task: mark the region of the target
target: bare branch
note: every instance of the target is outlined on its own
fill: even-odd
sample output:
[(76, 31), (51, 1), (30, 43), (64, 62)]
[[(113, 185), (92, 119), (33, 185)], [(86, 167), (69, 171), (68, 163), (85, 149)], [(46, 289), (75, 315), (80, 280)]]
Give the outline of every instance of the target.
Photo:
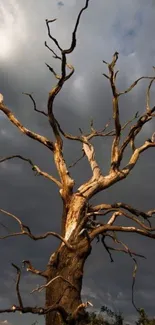
[(93, 305), (91, 302), (87, 301), (86, 303), (81, 303), (72, 314), (71, 316), (71, 320), (72, 319), (76, 320), (78, 318), (79, 314), (81, 311), (82, 310), (90, 306), (94, 306)]
[(19, 306), (14, 305), (10, 308), (2, 309), (0, 309), (0, 313), (12, 313), (19, 312), (23, 314), (30, 313), (32, 314), (45, 315), (51, 312), (55, 311), (59, 312), (65, 322), (67, 320), (68, 314), (63, 307), (59, 305), (55, 305), (47, 307), (48, 308), (40, 307), (23, 307), (23, 308)]
[[(105, 132), (106, 130), (109, 126), (109, 121), (101, 131), (98, 131), (94, 129), (93, 124), (91, 127), (91, 133), (90, 133), (84, 136), (88, 139), (86, 140), (90, 140), (95, 137), (101, 137), (116, 136), (116, 134), (115, 129), (113, 129), (109, 131)], [(134, 116), (133, 118), (126, 122), (125, 122), (123, 126), (121, 126), (121, 131), (122, 131), (131, 123), (138, 117), (138, 111)], [(81, 141), (81, 137), (80, 139), (77, 139)]]
[(105, 240), (105, 236), (103, 235), (101, 240), (104, 247), (105, 248), (109, 255), (111, 263), (112, 262), (114, 262), (113, 257), (112, 259), (112, 255), (110, 251), (110, 247), (106, 244)]
[(31, 272), (33, 274), (41, 276), (47, 278), (47, 276), (46, 271), (40, 271), (34, 268), (29, 260), (23, 260), (22, 263), (24, 268), (26, 265), (26, 270), (27, 272)]
[(21, 275), (21, 271), (19, 267), (12, 263), (12, 266), (16, 269), (17, 273), (16, 289), (18, 299), (20, 308), (23, 308), (23, 304), (22, 299), (20, 293), (19, 286)]
[(31, 293), (33, 293), (37, 291), (40, 292), (45, 289), (50, 285), (56, 280), (58, 279), (62, 279), (63, 281), (67, 283), (73, 288), (76, 290), (78, 289), (69, 281), (62, 276), (59, 275), (57, 276), (49, 281), (49, 282), (44, 285), (38, 287), (34, 289), (33, 289)]
[[(122, 252), (126, 254), (128, 254), (128, 253), (125, 249), (110, 247), (112, 246), (108, 246), (108, 249), (116, 252)], [(146, 257), (144, 255), (131, 251), (131, 254), (137, 257), (143, 258), (146, 259)]]
[(151, 114), (150, 99), (150, 91), (152, 84), (155, 80), (155, 76), (150, 82), (147, 90), (146, 99), (146, 110), (148, 114)]
[(119, 210), (118, 212), (114, 212), (114, 213), (111, 217), (107, 223), (108, 225), (112, 225), (115, 221), (118, 216), (122, 214), (121, 213)]
[(49, 64), (45, 63), (48, 68), (50, 71), (51, 72), (52, 72), (56, 79), (60, 80), (61, 78)]
[[(71, 197), (74, 184), (74, 182), (70, 176), (64, 159), (62, 150), (63, 146), (63, 142), (62, 139), (61, 134), (66, 135), (61, 129), (59, 124), (54, 115), (53, 109), (53, 105), (55, 98), (61, 90), (65, 82), (73, 75), (74, 71), (73, 66), (67, 63), (66, 55), (72, 53), (76, 46), (76, 34), (82, 13), (88, 6), (89, 0), (86, 0), (85, 6), (81, 10), (77, 18), (76, 24), (72, 34), (72, 38), (71, 45), (68, 49), (64, 50), (61, 48), (57, 40), (51, 35), (50, 31), (49, 24), (56, 20), (46, 20), (47, 29), (48, 31), (48, 35), (53, 41), (61, 52), (61, 75), (56, 86), (49, 91), (48, 108), (48, 112), (49, 122), (52, 128), (56, 139), (54, 155), (55, 161), (56, 166), (62, 183), (62, 188), (61, 195), (64, 201), (70, 197)], [(45, 42), (45, 46), (51, 50), (55, 57), (60, 59), (53, 50), (48, 47)], [(66, 72), (66, 67), (68, 67), (71, 71), (67, 76)], [(68, 138), (76, 138), (72, 136)], [(53, 68), (51, 73), (54, 73)], [(77, 136), (76, 139), (77, 141)]]
[(139, 158), (141, 153), (145, 151), (149, 148), (153, 148), (155, 147), (155, 143), (153, 143), (147, 140), (142, 146), (136, 149), (135, 150), (130, 159), (128, 164), (121, 170), (122, 177), (124, 178), (124, 176), (126, 177), (132, 169), (133, 169), (137, 162)]
[(14, 305), (10, 308), (6, 309), (2, 309), (1, 308), (0, 313), (10, 313), (21, 312), (22, 314), (29, 313), (41, 315), (45, 315), (51, 312), (56, 311), (60, 314), (64, 322), (70, 324), (72, 323), (72, 320), (76, 320), (79, 316), (79, 314), (81, 310), (90, 306), (94, 306), (88, 301), (85, 303), (80, 304), (72, 314), (70, 318), (69, 315), (62, 306), (57, 304), (46, 308), (42, 307), (22, 307)]
[(9, 212), (2, 209), (0, 209), (0, 213), (1, 211), (2, 213), (7, 215), (17, 221), (20, 227), (21, 231), (24, 231), (24, 226), (19, 218), (13, 214), (12, 214)]
[(86, 0), (85, 5), (80, 11), (78, 15), (74, 30), (72, 34), (72, 40), (70, 48), (69, 48), (65, 50), (64, 49), (65, 54), (70, 54), (75, 49), (76, 45), (76, 35), (77, 31), (81, 16), (83, 12), (84, 11), (88, 8), (89, 0)]
[[(95, 153), (93, 145), (89, 142), (88, 142), (86, 137), (83, 137), (85, 141), (85, 143), (83, 143), (83, 149), (88, 160), (93, 173), (93, 180), (97, 180), (99, 179), (101, 175), (101, 171), (95, 159)], [(87, 145), (86, 143), (87, 141)]]
[(9, 233), (10, 231), (9, 227), (5, 225), (1, 222), (0, 221), (0, 225)]
[(21, 94), (27, 95), (31, 100), (33, 104), (34, 108), (35, 111), (40, 113), (47, 117), (49, 115), (43, 111), (37, 109), (36, 101), (34, 99), (32, 95), (32, 93), (28, 93), (24, 92)]
[(46, 48), (47, 47), (49, 50), (50, 51), (53, 53), (53, 58), (57, 59), (62, 60), (62, 58), (56, 54), (56, 52), (48, 46), (47, 42), (45, 40), (44, 44)]
[(50, 24), (56, 21), (58, 19), (54, 19), (50, 20), (46, 19), (45, 22), (46, 20), (47, 31), (48, 29), (48, 35), (51, 40), (52, 38), (52, 40), (61, 52), (62, 50), (62, 49), (59, 44), (57, 40), (56, 41), (56, 37), (55, 39), (51, 34), (49, 24)]
[(115, 136), (112, 144), (111, 153), (111, 170), (114, 170), (118, 168), (119, 166), (118, 161), (119, 163), (119, 146), (121, 131), (121, 126), (119, 114), (118, 91), (117, 93), (117, 91), (115, 83), (117, 74), (114, 71), (115, 66), (118, 59), (118, 52), (115, 52), (113, 56), (112, 62), (109, 65), (108, 63), (109, 74), (109, 78), (113, 96), (113, 116), (115, 127)]
[[(100, 234), (104, 234), (108, 231), (126, 232), (131, 233), (136, 233), (146, 237), (155, 239), (155, 233), (153, 233), (150, 231), (144, 229), (140, 229), (133, 226), (130, 227), (126, 226), (120, 226), (110, 225), (106, 224), (106, 225), (101, 226), (93, 230), (89, 236), (90, 236), (90, 240), (92, 241), (96, 236)], [(154, 232), (154, 229), (153, 230)]]
[(126, 254), (129, 254), (129, 250), (130, 252), (133, 256), (134, 256), (146, 259), (147, 258), (143, 255), (130, 250), (127, 245), (125, 245), (122, 241), (118, 240), (117, 235), (116, 237), (116, 233), (112, 234), (111, 233), (107, 233), (103, 236), (105, 237), (109, 237), (113, 240), (115, 244), (119, 244), (124, 247), (123, 249), (121, 248), (112, 247), (108, 245), (106, 245), (109, 251), (112, 250), (110, 251), (122, 252)]
[(104, 73), (103, 72), (103, 76), (109, 80), (110, 79), (109, 76)]
[(143, 114), (138, 120), (135, 125), (132, 126), (130, 131), (128, 135), (124, 141), (120, 149), (120, 156), (119, 160), (121, 161), (122, 159), (123, 153), (128, 144), (132, 141), (134, 141), (135, 137), (138, 135), (144, 125), (145, 124), (152, 119), (153, 112), (155, 111), (155, 107), (154, 107), (151, 109), (151, 113), (148, 114), (148, 113)]
[(82, 156), (75, 161), (75, 162), (70, 165), (69, 164), (69, 168), (72, 168), (73, 167), (80, 161), (85, 157), (85, 152), (83, 152)]
[(136, 276), (138, 265), (137, 260), (136, 260), (128, 246), (121, 241), (117, 239), (116, 234), (115, 237), (115, 241), (123, 246), (127, 253), (132, 259), (134, 263), (133, 277), (132, 286), (132, 303), (136, 310), (138, 311), (138, 310), (135, 304), (134, 299), (134, 291)]
[(60, 235), (58, 233), (49, 231), (42, 235), (38, 236), (34, 236), (31, 232), (29, 228), (30, 227), (28, 227), (22, 223), (20, 219), (14, 215), (2, 209), (0, 209), (0, 213), (1, 212), (11, 217), (17, 221), (20, 227), (21, 231), (19, 232), (12, 233), (4, 236), (0, 236), (0, 239), (5, 239), (11, 237), (19, 236), (24, 235), (26, 235), (32, 239), (36, 241), (39, 240), (47, 238), (49, 236), (53, 236), (61, 240), (66, 245), (68, 249), (73, 250), (77, 248), (75, 248), (67, 242), (67, 240)]
[(120, 96), (129, 92), (135, 87), (140, 80), (145, 79), (149, 79), (154, 80), (155, 77), (149, 76), (143, 76), (139, 78), (130, 85), (125, 91), (121, 92), (118, 93), (118, 96)]
[(32, 160), (31, 160), (20, 155), (12, 155), (14, 156), (10, 156), (0, 159), (0, 163), (2, 163), (8, 160), (15, 159), (13, 158), (18, 158), (27, 162), (32, 166), (32, 170), (39, 175), (43, 176), (48, 179), (52, 181), (56, 184), (57, 184), (60, 189), (62, 186), (61, 182), (59, 182), (56, 178), (49, 174), (41, 170), (38, 166), (33, 164)]
[[(133, 221), (141, 227), (144, 232), (141, 233), (141, 228), (140, 230), (139, 228), (137, 232), (142, 234), (146, 236), (149, 234), (151, 234), (147, 236), (152, 238), (152, 237), (151, 233), (155, 231), (155, 227), (152, 227), (150, 222), (149, 219), (155, 212), (153, 210), (147, 213), (137, 210), (125, 204), (121, 203), (116, 203), (108, 207), (108, 205), (100, 205), (93, 209), (99, 210), (95, 212), (92, 213), (92, 215), (95, 213), (95, 215), (98, 215), (98, 211), (101, 211), (102, 209), (106, 211), (103, 212), (99, 214), (102, 215), (104, 215), (112, 211), (115, 211), (110, 218), (106, 225), (99, 223), (100, 227), (97, 227), (98, 231), (101, 226), (103, 230), (105, 227), (112, 226), (117, 218), (119, 216), (123, 216)], [(139, 216), (140, 216), (144, 218), (144, 219), (148, 221), (149, 226), (147, 226), (141, 221), (137, 218)], [(132, 213), (134, 213), (131, 215), (127, 213), (127, 212), (120, 209), (120, 207), (122, 207)], [(133, 227), (128, 227), (129, 231), (133, 228), (134, 230), (135, 233), (137, 229), (137, 228)], [(100, 235), (99, 234), (97, 231), (96, 236)], [(121, 231), (124, 231), (124, 227), (122, 229)], [(91, 213), (91, 212), (87, 214), (90, 215), (91, 215)], [(134, 215), (138, 216), (136, 217)], [(111, 228), (110, 228), (108, 229), (113, 229)], [(126, 228), (125, 231), (127, 231)], [(105, 233), (107, 231), (106, 229)], [(104, 233), (104, 232), (105, 231), (101, 232)], [(155, 237), (155, 234), (153, 234), (154, 235)]]
[(54, 146), (52, 142), (48, 139), (47, 138), (36, 133), (31, 131), (23, 126), (20, 121), (16, 119), (16, 118), (10, 110), (2, 103), (0, 103), (0, 109), (8, 118), (12, 123), (13, 124), (24, 134), (33, 139), (41, 143), (52, 151), (54, 150)]
[[(123, 153), (127, 145), (130, 143), (133, 150), (134, 151), (136, 150), (134, 142), (136, 136), (140, 131), (144, 124), (150, 120), (154, 115), (153, 113), (155, 109), (151, 109), (150, 106), (150, 89), (152, 84), (155, 79), (155, 77), (151, 77), (145, 76), (138, 78), (128, 89), (123, 92), (118, 92), (115, 84), (117, 73), (118, 72), (114, 73), (114, 69), (118, 58), (118, 53), (116, 52), (113, 57), (112, 63), (108, 64), (105, 62), (108, 66), (109, 70), (109, 75), (108, 79), (110, 80), (110, 83), (113, 95), (113, 116), (115, 123), (115, 137), (112, 145), (111, 160), (111, 171), (116, 170), (119, 168), (121, 160), (122, 160)], [(137, 123), (131, 129), (128, 135), (120, 149), (119, 148), (119, 144), (122, 127), (120, 124), (119, 118), (119, 114), (118, 99), (120, 95), (127, 93), (133, 89), (141, 79), (147, 79), (151, 80), (147, 90), (147, 105), (146, 109), (147, 111), (144, 115), (140, 117)]]
[(84, 141), (81, 136), (75, 136), (71, 134), (64, 132), (64, 131), (61, 127), (58, 121), (56, 119), (55, 121), (60, 132), (65, 138), (71, 140), (78, 141), (82, 143), (84, 142)]
[(89, 208), (89, 212), (96, 213), (94, 212), (99, 212), (103, 210), (104, 211), (108, 211), (108, 213), (115, 210), (116, 209), (122, 208), (128, 211), (137, 216), (141, 216), (145, 219), (147, 219), (151, 217), (155, 212), (155, 210), (151, 210), (147, 212), (144, 212), (140, 210), (136, 209), (133, 207), (125, 203), (121, 202), (117, 203), (111, 204), (102, 204), (94, 206), (90, 206)]
[[(150, 216), (143, 218), (146, 219), (149, 225), (149, 227), (144, 224), (145, 223), (141, 221), (136, 217), (132, 215), (130, 215), (126, 212), (119, 209), (117, 209), (119, 210), (112, 215), (107, 223), (107, 225), (113, 225), (118, 216), (123, 216), (133, 221), (138, 224), (141, 228), (146, 230), (147, 231), (151, 232), (155, 231), (155, 227), (153, 227), (151, 226), (151, 222), (147, 219), (151, 217)], [(108, 212), (110, 212), (109, 210)], [(105, 213), (104, 214), (105, 216)]]

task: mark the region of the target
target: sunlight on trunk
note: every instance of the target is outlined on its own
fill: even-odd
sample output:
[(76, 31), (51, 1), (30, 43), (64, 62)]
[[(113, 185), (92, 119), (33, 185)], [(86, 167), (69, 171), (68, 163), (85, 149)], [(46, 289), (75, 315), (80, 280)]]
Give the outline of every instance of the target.
[(72, 221), (69, 217), (69, 220), (67, 220), (65, 230), (65, 238), (67, 241), (70, 237), (75, 228), (76, 228), (77, 222), (75, 219), (74, 221), (75, 217)]

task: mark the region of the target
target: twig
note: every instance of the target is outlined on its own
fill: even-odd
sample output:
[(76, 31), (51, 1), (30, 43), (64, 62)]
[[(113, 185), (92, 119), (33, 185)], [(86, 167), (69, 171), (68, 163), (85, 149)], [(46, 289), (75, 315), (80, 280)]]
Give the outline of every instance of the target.
[(28, 227), (22, 223), (20, 219), (16, 216), (2, 209), (0, 209), (0, 213), (1, 212), (11, 217), (17, 221), (20, 227), (21, 231), (19, 232), (12, 233), (4, 236), (0, 236), (0, 239), (5, 239), (11, 237), (17, 236), (26, 235), (32, 239), (36, 241), (39, 240), (47, 238), (49, 236), (53, 236), (61, 240), (66, 245), (68, 249), (72, 250), (77, 249), (70, 245), (67, 240), (60, 235), (58, 233), (49, 231), (42, 235), (38, 236), (34, 236), (31, 232), (29, 228), (30, 227)]
[(69, 164), (69, 168), (72, 168), (73, 167), (80, 161), (85, 157), (85, 152), (83, 152), (82, 156), (73, 163), (70, 165)]
[(150, 99), (150, 93), (151, 87), (154, 81), (155, 81), (155, 76), (150, 82), (148, 88), (147, 87), (146, 100), (146, 110), (148, 114), (151, 114)]
[(26, 271), (31, 272), (33, 274), (34, 274), (47, 278), (47, 276), (46, 271), (40, 271), (34, 268), (29, 260), (23, 260), (22, 263), (24, 268), (26, 265)]
[(12, 266), (16, 269), (17, 273), (16, 289), (18, 299), (20, 308), (23, 308), (22, 298), (21, 297), (19, 287), (20, 280), (21, 276), (21, 272), (20, 268), (13, 263), (12, 262)]
[(118, 93), (118, 96), (120, 96), (129, 92), (137, 85), (137, 83), (143, 79), (149, 79), (154, 80), (155, 77), (150, 77), (152, 76), (148, 77), (150, 76), (143, 76), (141, 77), (136, 80), (124, 91)]
[(43, 176), (48, 179), (52, 181), (56, 184), (57, 184), (60, 189), (62, 186), (61, 182), (59, 182), (56, 178), (49, 174), (41, 170), (38, 166), (33, 164), (32, 160), (31, 160), (20, 155), (12, 155), (14, 156), (10, 156), (0, 159), (0, 163), (4, 162), (8, 160), (15, 159), (13, 158), (18, 158), (27, 162), (32, 166), (32, 170), (39, 175)]
[(35, 111), (40, 113), (47, 117), (49, 115), (43, 111), (37, 109), (36, 101), (34, 99), (32, 95), (32, 93), (28, 93), (24, 92), (21, 94), (27, 95), (32, 101), (34, 108)]

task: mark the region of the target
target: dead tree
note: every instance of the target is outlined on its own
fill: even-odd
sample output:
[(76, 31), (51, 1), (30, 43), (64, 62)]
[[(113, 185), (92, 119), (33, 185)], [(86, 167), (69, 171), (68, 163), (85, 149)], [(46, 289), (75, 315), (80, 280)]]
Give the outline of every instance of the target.
[[(98, 193), (105, 190), (128, 177), (144, 151), (155, 147), (154, 136), (150, 139), (145, 141), (140, 147), (136, 147), (136, 139), (145, 124), (152, 120), (155, 115), (155, 107), (150, 107), (150, 89), (155, 78), (154, 76), (144, 76), (139, 78), (124, 91), (119, 91), (116, 86), (117, 73), (115, 69), (118, 58), (118, 52), (114, 53), (111, 63), (103, 61), (108, 69), (108, 74), (104, 74), (108, 81), (112, 91), (112, 112), (114, 128), (107, 123), (103, 130), (97, 131), (91, 121), (90, 134), (82, 133), (77, 136), (67, 133), (59, 123), (54, 114), (54, 107), (55, 99), (64, 85), (74, 74), (74, 67), (67, 60), (67, 56), (74, 51), (77, 41), (77, 31), (82, 13), (88, 8), (89, 0), (85, 0), (85, 5), (79, 12), (72, 35), (71, 45), (68, 49), (63, 49), (56, 38), (51, 35), (51, 25), (55, 20), (46, 20), (46, 24), (49, 38), (57, 47), (59, 55), (45, 42), (45, 46), (52, 54), (54, 58), (60, 61), (61, 69), (61, 76), (52, 67), (47, 64), (48, 68), (57, 80), (57, 84), (50, 90), (47, 105), (47, 112), (39, 111), (32, 95), (28, 93), (26, 95), (30, 97), (34, 106), (34, 110), (48, 118), (55, 140), (53, 141), (24, 127), (6, 105), (2, 94), (0, 98), (0, 110), (7, 116), (11, 123), (17, 127), (19, 131), (46, 147), (53, 155), (59, 177), (58, 179), (42, 170), (29, 159), (18, 155), (1, 158), (0, 162), (17, 158), (29, 163), (35, 173), (43, 176), (53, 182), (58, 188), (63, 203), (61, 235), (51, 231), (36, 237), (27, 225), (23, 224), (20, 218), (8, 212), (1, 209), (1, 213), (5, 214), (14, 219), (19, 224), (19, 232), (9, 234), (0, 238), (25, 235), (34, 240), (41, 240), (53, 235), (60, 240), (60, 244), (55, 252), (50, 256), (48, 264), (44, 271), (36, 270), (30, 261), (22, 261), (28, 272), (45, 277), (46, 284), (34, 290), (46, 290), (46, 301), (44, 307), (29, 307), (23, 305), (22, 298), (20, 293), (19, 286), (21, 272), (19, 267), (13, 264), (17, 272), (16, 290), (19, 304), (0, 311), (9, 313), (16, 312), (46, 315), (46, 325), (75, 324), (84, 324), (85, 309), (90, 303), (82, 303), (81, 298), (82, 281), (85, 261), (91, 252), (92, 243), (95, 238), (101, 239), (112, 260), (111, 251), (119, 251), (129, 254), (136, 263), (135, 256), (143, 256), (130, 250), (124, 243), (119, 240), (119, 233), (134, 233), (154, 239), (155, 231), (151, 223), (151, 218), (155, 210), (144, 212), (122, 202), (111, 204), (102, 203), (96, 206), (90, 205), (91, 198)], [(74, 181), (64, 158), (63, 147), (63, 137), (69, 141), (80, 142), (83, 154), (87, 159), (93, 175), (75, 191), (75, 181)], [(149, 84), (147, 89), (146, 102), (147, 100), (146, 110), (140, 117), (136, 114), (134, 118), (122, 125), (120, 120), (119, 101), (120, 96), (130, 92), (141, 79), (148, 79)], [(111, 164), (108, 174), (103, 174), (96, 160), (94, 147), (91, 140), (95, 137), (108, 137), (112, 138), (111, 153)], [(133, 149), (128, 163), (124, 166), (122, 160), (129, 145)], [(110, 217), (106, 224), (97, 221), (97, 215)], [(133, 226), (123, 225), (122, 217), (132, 220)], [(127, 130), (127, 125), (131, 127), (126, 136), (122, 137), (123, 129)], [(106, 238), (111, 238), (112, 246), (107, 246)], [(133, 277), (135, 277), (136, 267), (135, 263), (135, 268)], [(114, 222), (120, 220), (119, 225)], [(118, 244), (122, 244), (122, 248), (118, 247)]]

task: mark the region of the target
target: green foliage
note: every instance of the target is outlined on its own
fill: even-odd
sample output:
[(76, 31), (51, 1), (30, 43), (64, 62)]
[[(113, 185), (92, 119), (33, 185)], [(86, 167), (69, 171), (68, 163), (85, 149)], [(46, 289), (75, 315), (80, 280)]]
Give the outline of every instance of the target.
[[(89, 325), (112, 325), (110, 324), (117, 325), (123, 325), (123, 317), (121, 313), (119, 312), (114, 312), (106, 306), (102, 306), (101, 308), (101, 312), (98, 314), (97, 314), (93, 312), (89, 314)], [(106, 318), (107, 315), (109, 319), (110, 317), (110, 320), (107, 320), (107, 316)]]
[(108, 325), (108, 323), (105, 322), (103, 315), (99, 314), (97, 316), (97, 314), (93, 312), (89, 314), (89, 325), (106, 325), (106, 324)]
[[(88, 313), (88, 321), (87, 325), (125, 325), (124, 320), (124, 318), (121, 312), (115, 312), (106, 306), (102, 306), (101, 309), (100, 313), (96, 314), (95, 312)], [(144, 309), (139, 309), (139, 317), (137, 321), (136, 320), (135, 325), (155, 325), (155, 319), (152, 319), (148, 317)], [(38, 321), (37, 321), (32, 324), (33, 325), (37, 325), (38, 323)], [(67, 321), (71, 321), (70, 317), (69, 317)], [(106, 315), (107, 317), (108, 315), (108, 321), (107, 319)]]
[[(101, 312), (98, 314), (94, 313), (96, 312), (89, 313), (89, 324), (87, 325), (121, 325), (125, 324), (124, 322), (124, 318), (121, 312), (115, 312), (106, 306), (102, 306), (101, 308)], [(137, 325), (155, 325), (155, 319), (152, 319), (148, 317), (144, 309), (139, 309), (139, 317), (137, 321), (134, 323)], [(107, 319), (106, 315), (107, 317), (108, 315), (108, 321)]]
[(144, 309), (140, 309), (139, 312), (139, 318), (137, 322), (136, 321), (136, 325), (155, 325), (155, 319), (150, 319), (147, 315)]
[(121, 312), (120, 311), (118, 312), (114, 312), (106, 306), (102, 306), (101, 308), (101, 312), (106, 312), (109, 317), (114, 318), (115, 322), (114, 320), (115, 325), (123, 325), (123, 316)]

